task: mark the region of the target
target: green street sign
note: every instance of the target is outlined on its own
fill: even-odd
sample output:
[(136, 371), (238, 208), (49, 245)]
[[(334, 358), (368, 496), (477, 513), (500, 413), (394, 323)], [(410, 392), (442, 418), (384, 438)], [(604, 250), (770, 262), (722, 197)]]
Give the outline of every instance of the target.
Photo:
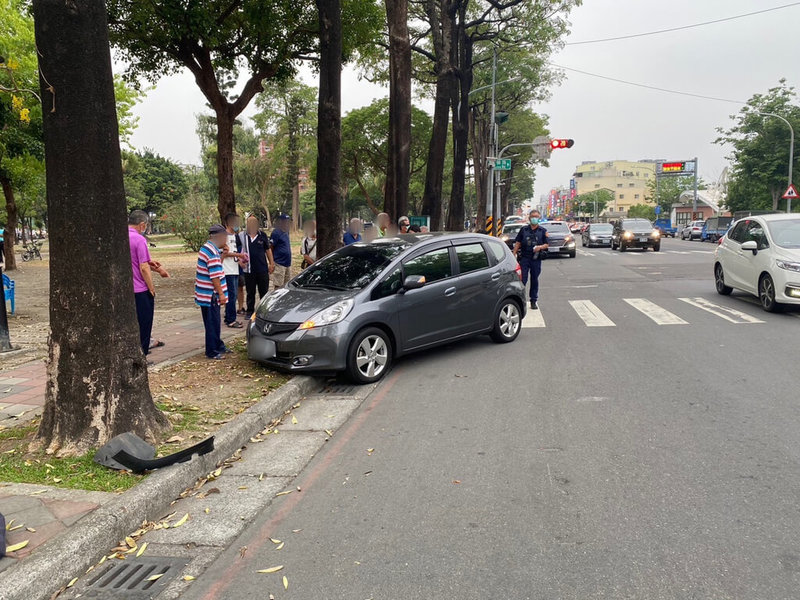
[(496, 170), (511, 171), (511, 159), (496, 159), (494, 163), (494, 169)]

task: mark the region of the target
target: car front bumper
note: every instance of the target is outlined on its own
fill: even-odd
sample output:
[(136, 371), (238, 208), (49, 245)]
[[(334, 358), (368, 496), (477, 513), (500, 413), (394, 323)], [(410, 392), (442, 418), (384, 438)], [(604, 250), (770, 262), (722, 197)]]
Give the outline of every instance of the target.
[(779, 268), (771, 269), (771, 273), (775, 285), (776, 299), (779, 303), (800, 305), (800, 273)]
[(660, 238), (655, 238), (648, 236), (638, 236), (630, 238), (622, 238), (622, 243), (628, 248), (646, 248), (654, 246), (660, 242)]
[(259, 330), (255, 322), (249, 323), (247, 329), (247, 342), (248, 358), (265, 365), (289, 372), (318, 372), (331, 373), (344, 370), (346, 366), (347, 345), (349, 338), (349, 329), (345, 320), (339, 323), (302, 331), (296, 330), (288, 334), (268, 335)]
[(594, 246), (601, 246), (606, 245), (611, 246), (611, 238), (609, 237), (607, 238), (603, 238), (591, 239), (587, 240), (587, 245)]
[(576, 251), (576, 246), (575, 242), (571, 242), (562, 246), (555, 247), (549, 246), (547, 252), (548, 255), (567, 254), (572, 253)]

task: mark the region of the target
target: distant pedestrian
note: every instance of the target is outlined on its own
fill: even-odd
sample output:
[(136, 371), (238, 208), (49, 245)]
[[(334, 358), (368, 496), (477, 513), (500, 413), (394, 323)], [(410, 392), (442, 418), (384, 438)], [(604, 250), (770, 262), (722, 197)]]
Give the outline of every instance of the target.
[(402, 216), (398, 221), (398, 228), (400, 234), (405, 234), (409, 233), (410, 223), (410, 219), (406, 216)]
[(378, 214), (376, 218), (377, 230), (377, 237), (384, 237), (387, 235), (390, 223), (390, 218), (388, 214), (384, 212)]
[(142, 351), (145, 356), (150, 353), (155, 301), (156, 294), (152, 274), (155, 270), (163, 277), (169, 277), (168, 273), (157, 261), (153, 261), (149, 253), (148, 244), (144, 234), (147, 230), (149, 225), (149, 217), (146, 212), (139, 210), (131, 212), (128, 219), (129, 233), (129, 243), (132, 269), (133, 287)]
[(221, 324), (220, 307), (227, 304), (227, 287), (224, 268), (222, 263), (221, 250), (226, 244), (228, 234), (226, 228), (220, 225), (213, 225), (209, 230), (209, 241), (204, 244), (198, 254), (195, 284), (195, 302), (201, 309), (205, 332), (205, 354), (208, 359), (221, 360), (228, 351), (221, 337)]
[(316, 221), (312, 220), (305, 222), (303, 227), (305, 236), (301, 243), (301, 252), (302, 260), (301, 269), (305, 269), (316, 261), (317, 257), (317, 242)]
[(258, 218), (252, 214), (247, 218), (246, 230), (239, 235), (243, 255), (247, 256), (246, 262), (242, 266), (246, 291), (246, 299), (245, 318), (249, 320), (255, 310), (257, 290), (260, 298), (266, 296), (269, 290), (270, 276), (274, 269), (273, 253), (270, 246), (270, 241), (266, 234), (261, 230)]
[(226, 216), (225, 224), (227, 235), (227, 239), (225, 247), (222, 252), (223, 267), (225, 274), (228, 296), (228, 301), (225, 307), (225, 313), (224, 322), (228, 328), (242, 328), (242, 324), (237, 319), (237, 299), (239, 284), (240, 261), (247, 261), (246, 257), (241, 251), (242, 246), (238, 233), (240, 229), (239, 215), (231, 213)]
[(271, 290), (283, 288), (290, 279), (290, 272), (292, 257), (291, 243), (289, 233), (291, 218), (288, 214), (281, 213), (276, 220), (276, 225), (270, 237), (270, 245), (274, 262), (274, 268), (271, 279)]
[(539, 276), (541, 272), (543, 254), (548, 248), (548, 232), (539, 223), (541, 216), (539, 211), (534, 210), (529, 215), (529, 224), (521, 228), (516, 237), (513, 252), (518, 258), (522, 273), (522, 279), (523, 285), (527, 285), (530, 274), (530, 297), (532, 310), (538, 309)]
[(373, 223), (367, 223), (364, 230), (363, 237), (364, 242), (371, 242), (375, 240), (375, 239), (379, 237), (379, 233), (377, 229)]
[(362, 241), (362, 237), (361, 233), (362, 223), (359, 218), (352, 218), (350, 221), (348, 230), (344, 233), (343, 239), (344, 245), (350, 245)]

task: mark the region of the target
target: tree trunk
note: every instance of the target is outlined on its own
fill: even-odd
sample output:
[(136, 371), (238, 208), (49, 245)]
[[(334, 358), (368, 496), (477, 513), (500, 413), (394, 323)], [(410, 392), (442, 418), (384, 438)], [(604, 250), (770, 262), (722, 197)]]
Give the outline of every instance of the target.
[(459, 16), (457, 30), (457, 49), (458, 71), (457, 84), (453, 89), (451, 94), (453, 115), (453, 173), (447, 223), (447, 230), (452, 231), (462, 231), (464, 227), (464, 200), (469, 134), (469, 92), (472, 86), (473, 73), (472, 60), (472, 40), (465, 32), (466, 8), (468, 2), (464, 1), (459, 10)]
[(389, 133), (387, 179), (384, 210), (395, 220), (408, 213), (410, 174), (411, 120), (411, 49), (408, 26), (408, 0), (386, 0), (386, 7), (389, 37), (390, 90)]
[(226, 106), (223, 110), (215, 110), (217, 122), (217, 165), (218, 187), (218, 210), (220, 217), (220, 223), (224, 223), (225, 218), (228, 214), (236, 212), (234, 186), (233, 157), (233, 132), (235, 119)]
[(319, 16), (320, 42), (318, 120), (318, 143), (316, 205), (316, 212), (318, 243), (318, 256), (324, 256), (342, 245), (342, 230), (340, 202), (341, 196), (341, 97), (342, 37), (341, 0), (316, 0)]
[(485, 120), (481, 118), (482, 114), (475, 109), (470, 120), (470, 126), (471, 144), (473, 152), (473, 157), (477, 203), (476, 216), (476, 226), (478, 231), (484, 231), (486, 219), (487, 199), (487, 191), (489, 172), (487, 165), (490, 134), (490, 129)]
[(6, 211), (7, 215), (6, 222), (4, 229), (4, 270), (9, 271), (16, 269), (15, 245), (16, 239), (16, 229), (18, 221), (18, 214), (16, 202), (13, 189), (10, 180), (5, 177), (0, 177), (0, 186), (2, 186), (6, 204)]
[(67, 2), (60, 0), (35, 0), (33, 4), (41, 81), (50, 253), (50, 335), (44, 413), (34, 446), (59, 455), (78, 455), (127, 430), (149, 440), (168, 423), (155, 406), (150, 395), (146, 361), (140, 346), (134, 302), (119, 141), (105, 7), (102, 0)]
[(451, 58), (452, 36), (455, 15), (451, 0), (426, 0), (426, 10), (431, 28), (434, 53), (436, 57), (435, 71), (437, 76), (431, 141), (429, 147), (426, 168), (425, 188), (423, 194), (423, 214), (431, 217), (431, 231), (442, 230), (443, 196), (443, 178), (446, 156), (451, 100), (451, 91), (455, 83)]

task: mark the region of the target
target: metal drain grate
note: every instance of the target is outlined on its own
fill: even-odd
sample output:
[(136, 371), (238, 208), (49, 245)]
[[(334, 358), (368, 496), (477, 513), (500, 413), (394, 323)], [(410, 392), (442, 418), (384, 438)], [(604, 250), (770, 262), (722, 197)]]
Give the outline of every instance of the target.
[[(95, 599), (117, 598), (140, 599), (154, 598), (164, 589), (169, 582), (177, 576), (188, 563), (187, 559), (168, 557), (142, 557), (134, 559), (112, 563), (98, 573), (89, 578), (84, 589), (83, 597)], [(156, 579), (152, 578), (161, 575)]]
[(338, 395), (343, 396), (354, 395), (356, 391), (356, 385), (340, 384), (332, 384), (323, 389), (323, 393), (329, 395)]

